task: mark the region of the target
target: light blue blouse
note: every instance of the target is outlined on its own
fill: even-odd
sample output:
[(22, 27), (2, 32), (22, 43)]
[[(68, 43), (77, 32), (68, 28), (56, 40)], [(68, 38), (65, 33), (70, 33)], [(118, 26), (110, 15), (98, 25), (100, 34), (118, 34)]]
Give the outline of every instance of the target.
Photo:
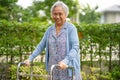
[[(79, 51), (80, 53), (79, 46), (79, 41), (76, 27), (71, 23), (67, 22), (65, 22), (64, 25), (63, 25), (66, 30), (66, 40), (67, 38), (66, 47), (67, 51), (65, 52), (67, 52), (66, 57), (62, 60), (69, 66), (73, 66), (75, 70), (75, 74), (79, 74), (80, 72), (80, 55)], [(48, 54), (49, 50), (48, 52), (49, 45), (48, 47), (48, 41), (49, 33), (50, 33), (53, 28), (54, 30), (55, 24), (54, 24), (48, 28), (44, 35), (42, 39), (33, 52), (29, 57), (30, 62), (31, 61), (45, 49), (46, 51), (46, 60), (45, 58), (46, 66), (46, 70), (48, 70), (49, 52)]]

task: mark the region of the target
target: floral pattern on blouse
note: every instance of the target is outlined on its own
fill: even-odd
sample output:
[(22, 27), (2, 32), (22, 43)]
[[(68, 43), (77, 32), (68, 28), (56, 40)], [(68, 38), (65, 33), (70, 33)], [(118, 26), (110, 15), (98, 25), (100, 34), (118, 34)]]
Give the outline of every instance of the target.
[[(49, 41), (49, 70), (51, 66), (51, 65), (56, 64), (58, 64), (58, 62), (63, 60), (65, 58), (66, 54), (66, 37), (65, 30), (66, 29), (62, 28), (58, 36), (56, 36), (56, 33), (55, 28), (50, 32)], [(53, 76), (54, 74), (53, 79), (54, 80), (71, 80), (69, 76), (68, 78), (68, 74), (67, 69), (63, 70), (59, 69), (56, 67), (53, 71)]]

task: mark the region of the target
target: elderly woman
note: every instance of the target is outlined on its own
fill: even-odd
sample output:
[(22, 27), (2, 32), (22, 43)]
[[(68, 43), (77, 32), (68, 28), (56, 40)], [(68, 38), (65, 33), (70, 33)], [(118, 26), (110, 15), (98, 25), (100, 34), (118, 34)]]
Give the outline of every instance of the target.
[[(51, 15), (55, 23), (56, 24), (54, 24), (48, 28), (39, 44), (38, 45), (31, 55), (30, 55), (28, 59), (24, 61), (27, 64), (25, 65), (29, 65), (32, 60), (46, 48), (46, 69), (48, 72), (52, 64), (58, 64), (59, 66), (58, 70), (55, 69), (53, 72), (54, 75), (53, 80), (69, 80), (73, 79), (71, 77), (71, 71), (66, 68), (69, 66), (73, 66), (75, 70), (74, 75), (74, 80), (81, 80), (80, 71), (80, 64), (79, 47), (79, 41), (77, 32), (76, 27), (72, 24), (66, 21), (66, 19), (69, 13), (69, 7), (68, 9), (67, 5), (60, 1), (58, 1), (54, 3), (54, 4), (51, 8)], [(58, 78), (59, 76), (59, 79)]]

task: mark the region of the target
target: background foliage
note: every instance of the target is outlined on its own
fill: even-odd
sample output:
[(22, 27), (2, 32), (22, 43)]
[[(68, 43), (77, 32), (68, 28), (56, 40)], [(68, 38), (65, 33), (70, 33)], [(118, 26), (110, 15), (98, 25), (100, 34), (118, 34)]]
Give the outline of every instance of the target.
[(8, 22), (4, 20), (2, 21), (0, 21), (0, 35), (1, 33), (0, 38), (1, 36), (0, 42), (1, 44), (0, 45), (2, 50), (0, 50), (0, 53), (3, 54), (4, 54), (4, 51), (7, 50), (12, 50), (8, 53), (11, 54), (10, 52), (13, 52), (12, 55), (16, 55), (18, 54), (13, 51), (16, 50), (17, 52), (16, 48), (17, 50), (17, 47), (28, 46), (34, 46), (38, 44), (41, 39), (45, 31), (48, 26), (49, 25), (45, 22), (41, 23), (38, 22), (34, 23), (25, 23), (27, 22), (20, 24), (22, 23), (16, 22)]
[[(0, 51), (0, 78), (5, 80), (16, 79), (15, 73), (16, 69), (16, 64), (21, 61), (22, 61), (27, 58), (29, 54), (33, 51), (35, 47), (39, 42), (44, 34), (45, 30), (52, 24), (49, 24), (51, 20), (50, 13), (50, 8), (53, 3), (55, 0), (52, 1), (48, 0), (34, 0), (33, 5), (25, 9), (20, 6), (16, 5), (17, 0), (0, 0)], [(99, 23), (100, 13), (96, 11), (98, 7), (93, 8), (93, 9), (88, 5), (85, 7), (81, 7), (81, 5), (79, 5), (78, 0), (71, 0), (67, 1), (61, 0), (64, 2), (68, 5), (70, 9), (70, 13), (69, 18), (76, 18), (76, 13), (80, 12), (79, 13), (80, 20), (81, 24), (79, 25), (75, 23), (73, 23), (77, 26), (80, 41), (81, 57), (81, 63), (82, 75), (84, 80), (111, 80), (109, 79), (115, 80), (119, 80), (120, 78), (119, 74), (120, 72), (119, 68), (120, 62), (120, 24), (96, 24), (94, 23)], [(114, 55), (117, 55), (117, 58), (113, 60), (113, 55), (111, 54), (115, 53)], [(42, 11), (46, 14), (44, 15), (38, 12)], [(83, 66), (86, 65), (87, 67)]]
[[(78, 30), (79, 38), (80, 38), (81, 57), (81, 63), (83, 67), (84, 68), (83, 64), (84, 65), (87, 65), (91, 67), (96, 67), (100, 68), (100, 70), (99, 74), (109, 75), (104, 73), (105, 70), (111, 72), (112, 72), (112, 78), (119, 79), (119, 72), (115, 72), (118, 71), (119, 68), (116, 67), (114, 70), (115, 65), (114, 67), (115, 64), (118, 65), (120, 64), (120, 43), (120, 24), (86, 24), (88, 25), (83, 24), (79, 25), (75, 24)], [(0, 23), (0, 38), (1, 36), (0, 43), (0, 56), (11, 56), (10, 58), (8, 57), (7, 60), (8, 58), (7, 62), (14, 63), (21, 61), (19, 57), (17, 60), (13, 59), (19, 56), (27, 54), (25, 53), (33, 51), (34, 47), (38, 44), (47, 28), (50, 26), (47, 22), (41, 23), (37, 22), (29, 23), (25, 22), (23, 23), (11, 21), (12, 22), (8, 22), (5, 20), (1, 20)], [(119, 58), (115, 59), (114, 64), (113, 65), (113, 60), (112, 57), (113, 51), (117, 56)], [(90, 55), (89, 59), (86, 64), (86, 62), (83, 60), (85, 59), (87, 55)], [(95, 63), (94, 59), (97, 57), (98, 57), (96, 62), (97, 62), (98, 63), (94, 64)], [(103, 62), (108, 63), (103, 65)], [(81, 36), (79, 33), (82, 33)], [(24, 57), (24, 59), (26, 58), (28, 57)], [(92, 77), (91, 79), (93, 79)], [(106, 58), (103, 58), (104, 57)], [(110, 61), (107, 61), (108, 60)]]

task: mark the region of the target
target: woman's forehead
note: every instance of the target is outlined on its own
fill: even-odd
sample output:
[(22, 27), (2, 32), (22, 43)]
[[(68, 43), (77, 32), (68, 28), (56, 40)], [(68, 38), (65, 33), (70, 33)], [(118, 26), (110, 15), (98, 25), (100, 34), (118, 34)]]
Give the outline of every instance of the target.
[(53, 10), (53, 12), (60, 12), (65, 13), (64, 9), (60, 6), (56, 6)]

